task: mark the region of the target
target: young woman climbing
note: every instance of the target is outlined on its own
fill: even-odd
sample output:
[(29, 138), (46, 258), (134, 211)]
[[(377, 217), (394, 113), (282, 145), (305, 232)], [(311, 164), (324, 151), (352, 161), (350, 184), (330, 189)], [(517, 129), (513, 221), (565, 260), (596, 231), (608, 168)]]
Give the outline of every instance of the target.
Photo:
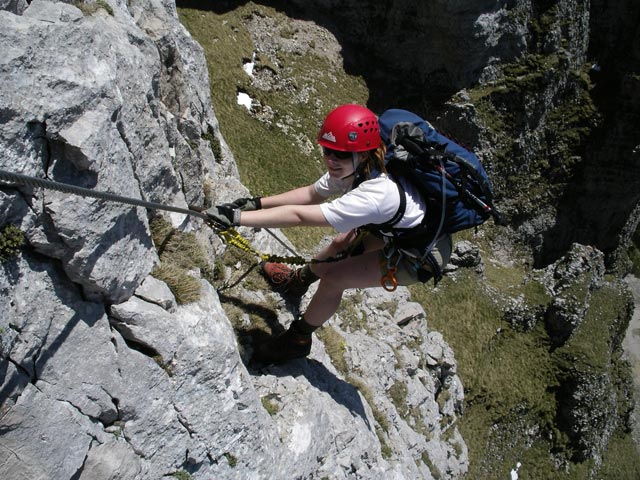
[[(313, 332), (331, 318), (338, 308), (344, 291), (351, 288), (364, 288), (382, 286), (407, 285), (439, 276), (451, 253), (451, 237), (443, 234), (435, 243), (430, 254), (424, 257), (420, 247), (408, 249), (396, 247), (392, 234), (380, 232), (375, 226), (390, 225), (392, 229), (409, 229), (421, 225), (426, 212), (424, 201), (411, 184), (387, 175), (384, 163), (386, 147), (381, 140), (377, 116), (364, 106), (348, 104), (339, 106), (328, 114), (318, 134), (318, 142), (321, 147), (327, 172), (315, 183), (273, 196), (258, 198), (241, 198), (232, 203), (210, 208), (207, 213), (214, 221), (225, 226), (276, 227), (281, 228), (301, 226), (332, 226), (340, 233), (329, 246), (316, 255), (316, 259), (326, 259), (348, 249), (351, 253), (341, 261), (314, 264), (295, 270), (278, 263), (263, 264), (264, 273), (279, 290), (302, 295), (311, 283), (319, 279), (319, 285), (305, 312), (292, 322), (288, 330), (256, 346), (253, 359), (261, 362), (278, 363), (310, 354)], [(406, 203), (403, 214), (400, 207), (402, 194)], [(402, 189), (397, 188), (396, 181), (401, 183)]]

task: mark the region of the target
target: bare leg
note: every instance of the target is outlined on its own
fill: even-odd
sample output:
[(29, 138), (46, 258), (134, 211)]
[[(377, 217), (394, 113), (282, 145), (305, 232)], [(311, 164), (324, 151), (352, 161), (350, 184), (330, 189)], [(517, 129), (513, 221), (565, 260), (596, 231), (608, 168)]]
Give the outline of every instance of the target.
[(322, 264), (321, 280), (317, 290), (312, 299), (304, 315), (305, 320), (309, 325), (319, 326), (328, 320), (335, 312), (340, 304), (344, 290), (350, 288), (367, 288), (380, 286), (380, 277), (379, 254), (377, 250), (334, 263)]
[(348, 288), (364, 288), (378, 286), (380, 281), (379, 250), (375, 250), (337, 262), (321, 264), (320, 283), (304, 315), (292, 322), (288, 330), (256, 346), (253, 357), (256, 361), (270, 363), (279, 363), (296, 358), (306, 357), (311, 352), (312, 332), (333, 316), (340, 303), (344, 290)]
[[(314, 258), (318, 260), (322, 260), (327, 258), (334, 257), (339, 253), (347, 250), (353, 241), (356, 239), (357, 235), (354, 230), (349, 232), (340, 234), (333, 239), (330, 245), (321, 250)], [(363, 239), (365, 252), (382, 249), (384, 242), (380, 239), (372, 235), (368, 235)], [(322, 277), (329, 272), (333, 273), (332, 263), (310, 264), (311, 271), (319, 277)]]

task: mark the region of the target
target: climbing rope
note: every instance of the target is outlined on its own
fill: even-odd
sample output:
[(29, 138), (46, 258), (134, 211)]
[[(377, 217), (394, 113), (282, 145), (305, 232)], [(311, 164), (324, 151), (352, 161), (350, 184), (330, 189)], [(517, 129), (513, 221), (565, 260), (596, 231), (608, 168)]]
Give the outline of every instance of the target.
[(15, 183), (26, 186), (37, 187), (93, 198), (157, 210), (165, 210), (199, 217), (205, 220), (209, 220), (209, 218), (205, 213), (197, 212), (183, 208), (166, 205), (118, 195), (106, 192), (102, 192), (53, 181), (30, 176), (6, 171), (0, 169), (0, 180), (11, 183)]
[(344, 256), (338, 256), (322, 260), (307, 260), (299, 255), (269, 230), (265, 229), (294, 255), (290, 256), (282, 256), (263, 253), (252, 247), (249, 241), (234, 229), (215, 223), (200, 207), (191, 207), (187, 209), (118, 195), (106, 192), (98, 191), (12, 172), (0, 169), (0, 180), (11, 184), (16, 184), (33, 187), (38, 187), (86, 197), (96, 198), (102, 200), (141, 207), (154, 210), (161, 210), (175, 212), (197, 217), (203, 219), (225, 243), (249, 254), (257, 256), (263, 262), (278, 262), (296, 265), (303, 265), (309, 263), (319, 263), (342, 260)]

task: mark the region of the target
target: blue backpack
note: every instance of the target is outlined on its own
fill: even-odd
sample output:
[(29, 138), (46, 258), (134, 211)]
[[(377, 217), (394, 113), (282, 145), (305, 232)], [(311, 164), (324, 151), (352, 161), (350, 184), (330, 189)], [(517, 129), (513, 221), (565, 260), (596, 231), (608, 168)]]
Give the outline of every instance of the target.
[(380, 115), (379, 120), (381, 136), (387, 147), (385, 162), (387, 171), (396, 178), (401, 177), (415, 186), (426, 202), (427, 211), (423, 223), (418, 227), (410, 229), (392, 228), (403, 217), (406, 206), (402, 186), (396, 181), (401, 192), (401, 205), (395, 216), (385, 224), (374, 226), (380, 231), (393, 235), (395, 243), (401, 248), (423, 247), (427, 245), (426, 253), (430, 251), (437, 238), (446, 233), (452, 233), (480, 225), (492, 216), (496, 224), (505, 225), (504, 221), (493, 205), (493, 197), (488, 177), (478, 158), (472, 153), (439, 133), (426, 121), (414, 113), (399, 109), (390, 109)]

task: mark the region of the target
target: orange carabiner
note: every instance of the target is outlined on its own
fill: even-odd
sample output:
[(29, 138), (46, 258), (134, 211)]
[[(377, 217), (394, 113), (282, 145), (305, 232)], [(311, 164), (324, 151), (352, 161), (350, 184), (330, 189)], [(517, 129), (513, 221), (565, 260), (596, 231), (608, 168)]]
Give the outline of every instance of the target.
[(387, 274), (382, 276), (380, 282), (382, 287), (387, 291), (392, 292), (396, 290), (398, 283), (394, 273), (398, 272), (396, 267), (387, 267)]

